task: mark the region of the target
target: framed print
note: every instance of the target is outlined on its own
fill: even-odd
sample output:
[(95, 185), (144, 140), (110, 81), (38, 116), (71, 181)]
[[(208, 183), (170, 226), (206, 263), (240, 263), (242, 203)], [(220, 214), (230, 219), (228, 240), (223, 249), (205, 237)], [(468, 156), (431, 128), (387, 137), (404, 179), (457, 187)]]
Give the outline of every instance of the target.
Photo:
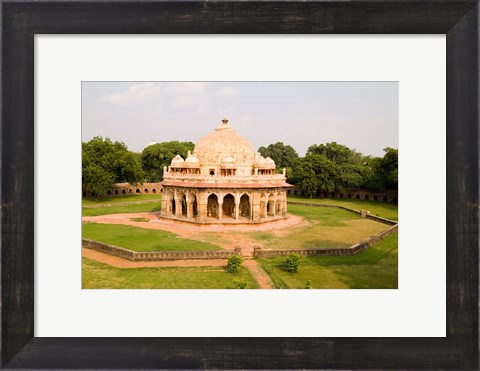
[[(2, 317), (1, 366), (7, 368), (98, 368), (107, 369), (130, 368), (215, 368), (232, 369), (269, 368), (478, 368), (478, 222), (479, 16), (478, 1), (432, 1), (278, 2), (102, 2), (34, 2), (2, 1), (2, 114), (1, 137), (2, 171), (1, 194), (2, 199), (1, 288)], [(260, 327), (274, 310), (240, 303), (237, 294), (232, 306), (219, 313), (215, 327), (228, 326), (232, 331), (202, 336), (202, 332), (214, 318), (201, 316), (203, 307), (211, 308), (203, 296), (196, 306), (186, 299), (181, 317), (161, 316), (138, 305), (138, 314), (115, 317), (114, 308), (103, 307), (103, 314), (67, 299), (67, 290), (80, 291), (80, 286), (54, 292), (57, 297), (51, 312), (74, 312), (101, 317), (108, 313), (121, 325), (148, 324), (155, 330), (145, 336), (136, 331), (132, 337), (122, 337), (122, 331), (98, 334), (67, 335), (69, 326), (73, 328), (76, 321), (57, 316), (57, 325), (65, 330), (61, 337), (42, 337), (35, 322), (48, 309), (38, 297), (42, 280), (35, 269), (47, 257), (37, 253), (35, 245), (55, 232), (56, 218), (38, 218), (38, 200), (55, 210), (68, 200), (54, 199), (55, 187), (62, 187), (62, 169), (52, 176), (52, 185), (44, 188), (38, 173), (44, 169), (37, 146), (44, 132), (41, 125), (45, 82), (37, 80), (38, 63), (67, 78), (78, 71), (77, 63), (100, 67), (105, 61), (86, 55), (82, 56), (66, 42), (61, 48), (42, 40), (65, 34), (78, 36), (91, 51), (99, 46), (122, 45), (127, 54), (135, 55), (135, 45), (128, 41), (129, 35), (152, 35), (146, 46), (158, 35), (168, 36), (174, 48), (157, 51), (159, 57), (184, 66), (182, 81), (189, 81), (189, 66), (200, 65), (208, 48), (200, 49), (200, 36), (215, 34), (227, 43), (242, 39), (238, 34), (263, 36), (267, 34), (298, 35), (296, 41), (322, 34), (433, 34), (446, 35), (446, 60), (439, 58), (446, 66), (446, 182), (446, 198), (436, 202), (446, 204), (446, 220), (424, 231), (437, 236), (446, 233), (446, 336), (430, 337), (405, 336), (359, 337), (301, 335), (301, 328), (324, 322), (319, 303), (308, 309), (308, 297), (295, 312), (276, 317), (275, 331), (258, 336), (244, 332), (237, 338), (235, 327), (248, 328), (249, 317)], [(236, 67), (249, 75), (264, 62), (253, 51), (255, 40), (245, 40), (252, 53), (242, 57), (251, 70)], [(285, 38), (270, 42), (272, 55), (278, 50), (295, 55), (296, 46)], [(363, 319), (348, 310), (343, 318), (331, 317), (342, 335), (342, 326)], [(435, 151), (411, 166), (425, 172), (441, 155)], [(234, 69), (235, 53), (226, 45), (218, 50), (218, 57)], [(44, 62), (41, 49), (50, 44), (58, 55), (59, 64)], [(65, 140), (81, 135), (67, 123), (53, 137)], [(168, 322), (176, 324), (178, 331), (158, 336), (157, 329)], [(70, 164), (61, 161), (62, 153), (58, 153), (58, 161), (51, 161), (50, 168), (61, 167), (65, 174)], [(408, 58), (410, 65), (423, 65), (419, 51)], [(185, 47), (197, 48), (195, 58), (182, 57)], [(295, 324), (301, 316), (300, 330), (296, 333), (282, 329)], [(428, 106), (430, 96), (415, 98), (415, 104)], [(301, 70), (304, 59), (298, 58), (288, 69)], [(431, 109), (433, 118), (436, 110), (445, 115), (445, 106), (438, 104)], [(408, 313), (414, 322), (416, 303), (410, 303)], [(120, 38), (101, 43), (103, 36), (113, 34)], [(108, 304), (109, 296), (96, 295), (95, 300)], [(183, 44), (183, 37), (196, 36), (193, 44)], [(428, 196), (428, 187), (418, 183), (418, 190)], [(61, 266), (61, 256), (47, 258)], [(185, 331), (189, 327), (198, 327), (198, 333)], [(427, 277), (433, 281), (443, 279), (440, 275)], [(411, 53), (417, 36), (411, 35)], [(366, 323), (376, 322), (374, 313)], [(67, 281), (61, 274), (54, 279)], [(67, 108), (59, 103), (58, 112)], [(276, 61), (269, 61), (272, 71)], [(432, 60), (432, 70), (439, 66)], [(435, 264), (433, 259), (423, 264)]]

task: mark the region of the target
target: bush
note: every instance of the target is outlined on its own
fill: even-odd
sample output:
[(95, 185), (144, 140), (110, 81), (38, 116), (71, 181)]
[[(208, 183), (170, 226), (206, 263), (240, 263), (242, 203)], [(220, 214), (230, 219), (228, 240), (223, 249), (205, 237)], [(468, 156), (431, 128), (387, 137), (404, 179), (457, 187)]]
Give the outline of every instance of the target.
[(307, 279), (304, 289), (312, 289), (311, 282), (308, 280)]
[(287, 271), (291, 273), (295, 273), (298, 272), (300, 263), (300, 256), (296, 254), (292, 254), (288, 256), (285, 262), (285, 266)]
[(228, 260), (227, 266), (227, 270), (231, 273), (236, 273), (240, 270), (242, 262), (243, 262), (243, 258), (237, 255), (232, 255)]
[(247, 282), (244, 280), (239, 279), (235, 279), (232, 281), (235, 287), (235, 288), (240, 289), (246, 289), (247, 286)]

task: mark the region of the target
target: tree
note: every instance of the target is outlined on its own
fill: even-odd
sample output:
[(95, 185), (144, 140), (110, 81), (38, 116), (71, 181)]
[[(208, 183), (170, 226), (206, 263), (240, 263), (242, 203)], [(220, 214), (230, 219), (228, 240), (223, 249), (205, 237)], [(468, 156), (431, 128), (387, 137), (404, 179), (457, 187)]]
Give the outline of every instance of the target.
[(233, 281), (232, 281), (235, 287), (235, 288), (240, 289), (246, 289), (247, 287), (247, 282), (245, 280), (239, 279), (233, 279)]
[(298, 157), (298, 155), (294, 148), (289, 145), (285, 145), (281, 142), (274, 143), (276, 144), (271, 144), (267, 147), (260, 147), (258, 150), (264, 158), (269, 157), (275, 162), (277, 169), (286, 168), (291, 168)]
[(170, 165), (171, 161), (176, 155), (180, 155), (184, 159), (187, 157), (188, 151), (193, 151), (195, 143), (189, 142), (169, 141), (171, 142), (164, 142), (150, 145), (143, 150), (141, 154), (141, 161), (146, 180), (152, 182), (157, 182), (163, 179), (163, 167)]
[(385, 154), (383, 158), (374, 158), (370, 159), (369, 163), (372, 173), (366, 184), (366, 188), (370, 189), (381, 190), (389, 189), (394, 190), (398, 190), (398, 150), (388, 147), (384, 149)]
[(113, 142), (108, 138), (104, 139), (98, 136), (87, 142), (82, 143), (82, 185), (83, 191), (92, 193), (96, 195), (103, 195), (115, 182), (127, 182), (133, 184), (143, 181), (143, 171), (138, 156), (134, 153), (128, 150), (127, 146), (121, 142)]
[(308, 196), (313, 197), (316, 193), (318, 188), (318, 184), (316, 175), (312, 165), (306, 158), (298, 158), (295, 162), (290, 176), (289, 181), (299, 186), (305, 191)]
[(285, 267), (288, 272), (293, 273), (297, 273), (299, 269), (300, 263), (300, 257), (298, 254), (294, 254), (294, 253), (288, 256), (285, 262)]
[(227, 266), (227, 270), (231, 273), (236, 273), (240, 270), (243, 259), (242, 257), (237, 255), (233, 255), (228, 259)]

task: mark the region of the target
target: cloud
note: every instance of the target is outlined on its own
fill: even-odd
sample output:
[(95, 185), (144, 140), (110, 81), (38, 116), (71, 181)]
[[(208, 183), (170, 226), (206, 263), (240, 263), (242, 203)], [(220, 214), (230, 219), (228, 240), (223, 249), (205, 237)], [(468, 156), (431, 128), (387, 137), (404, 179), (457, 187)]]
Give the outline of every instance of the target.
[(224, 87), (224, 88), (217, 90), (216, 95), (223, 98), (228, 98), (236, 96), (239, 94), (238, 90), (235, 89), (231, 87)]
[(199, 109), (204, 105), (206, 100), (205, 93), (205, 88), (206, 84), (202, 82), (169, 82), (171, 83), (166, 83), (163, 90), (173, 107), (178, 108), (195, 108)]
[(152, 82), (147, 82), (143, 83), (137, 83), (130, 86), (127, 91), (120, 93), (111, 94), (104, 96), (100, 98), (100, 102), (103, 102), (118, 106), (144, 105), (150, 103), (158, 98), (160, 94), (161, 90), (161, 84)]

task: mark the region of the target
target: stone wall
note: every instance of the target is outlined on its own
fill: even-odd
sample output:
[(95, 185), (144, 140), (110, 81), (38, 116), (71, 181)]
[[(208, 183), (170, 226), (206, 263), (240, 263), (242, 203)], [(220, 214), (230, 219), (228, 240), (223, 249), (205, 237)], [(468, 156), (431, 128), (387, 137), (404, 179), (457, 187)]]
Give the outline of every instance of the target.
[(120, 202), (114, 203), (102, 204), (82, 205), (83, 210), (84, 209), (89, 209), (96, 208), (111, 207), (122, 206), (134, 204), (156, 203), (160, 204), (160, 199), (153, 199), (149, 200), (136, 201), (124, 202)]
[(186, 260), (209, 259), (227, 259), (231, 256), (236, 255), (241, 255), (241, 249), (237, 248), (233, 251), (176, 251), (154, 252), (136, 252), (116, 246), (107, 244), (92, 240), (82, 238), (82, 247), (105, 253), (132, 261), (151, 261), (174, 260)]
[[(339, 191), (328, 193), (320, 192), (317, 196), (320, 198), (331, 197), (333, 198), (348, 199), (373, 200), (374, 201), (398, 202), (398, 192), (394, 191), (378, 191), (380, 192), (366, 190), (352, 189), (348, 189), (341, 192)], [(287, 195), (298, 195), (305, 196), (307, 195), (303, 189), (299, 187), (295, 186), (287, 190)]]
[(365, 240), (346, 248), (332, 248), (324, 249), (320, 248), (316, 249), (293, 249), (283, 250), (264, 249), (256, 247), (254, 249), (254, 258), (270, 258), (280, 256), (287, 256), (294, 253), (304, 257), (307, 256), (353, 256), (368, 248), (374, 244), (382, 240), (386, 237), (398, 231), (398, 223), (385, 230)]
[[(107, 191), (105, 195), (109, 195), (134, 194), (153, 194), (162, 193), (162, 187), (159, 182), (153, 183), (147, 182), (142, 184), (133, 185), (129, 183), (116, 183)], [(89, 196), (93, 196), (93, 194), (88, 194), (84, 191), (82, 194), (83, 197)]]

